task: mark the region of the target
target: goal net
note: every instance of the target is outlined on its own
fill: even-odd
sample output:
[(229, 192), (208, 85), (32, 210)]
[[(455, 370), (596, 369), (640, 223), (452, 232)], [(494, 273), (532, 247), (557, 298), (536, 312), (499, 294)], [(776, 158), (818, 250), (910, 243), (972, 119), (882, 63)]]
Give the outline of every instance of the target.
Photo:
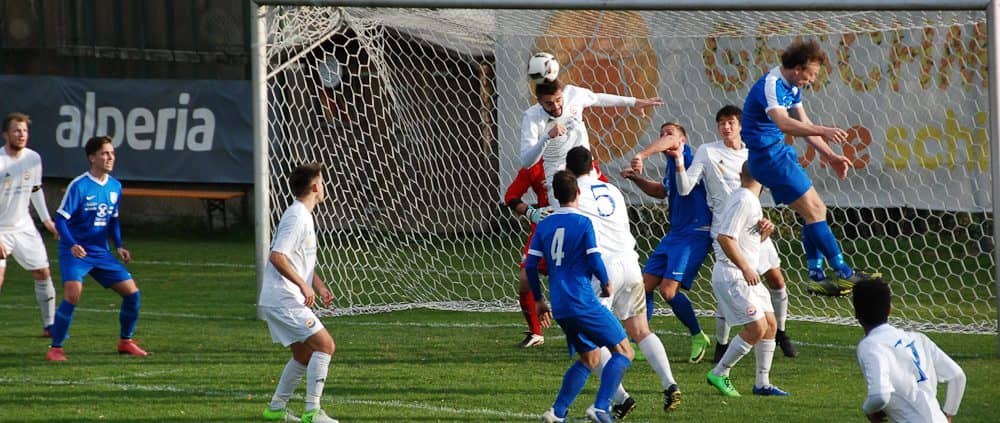
[[(522, 111), (535, 103), (525, 64), (535, 51), (554, 53), (562, 65), (560, 80), (599, 92), (638, 97), (662, 96), (666, 104), (642, 114), (636, 109), (592, 107), (583, 112), (598, 165), (627, 196), (643, 262), (668, 229), (666, 205), (644, 195), (618, 174), (638, 150), (656, 138), (660, 124), (673, 120), (685, 125), (692, 147), (716, 140), (715, 111), (727, 104), (741, 106), (752, 83), (778, 63), (781, 50), (797, 37), (817, 39), (831, 60), (803, 96), (813, 122), (849, 129), (849, 141), (834, 146), (855, 165), (846, 180), (839, 180), (801, 140), (794, 141), (802, 162), (829, 208), (829, 219), (850, 261), (856, 268), (881, 271), (895, 294), (893, 316), (910, 325), (940, 330), (996, 333), (988, 107), (986, 21), (984, 12), (863, 12), (561, 11), (262, 7), (266, 31), (267, 140), (271, 210), (261, 210), (272, 229), (292, 199), (286, 187), (288, 171), (300, 162), (319, 161), (327, 166), (328, 198), (315, 212), (320, 248), (319, 271), (337, 298), (332, 313), (360, 313), (419, 307), (467, 310), (515, 310), (518, 266), (529, 225), (502, 205), (502, 195), (521, 165), (517, 159)], [(775, 236), (788, 283), (791, 319), (854, 323), (850, 299), (810, 296), (800, 240), (801, 224), (788, 207), (776, 207), (765, 193), (765, 212), (779, 227)], [(689, 295), (701, 315), (714, 314), (709, 258)], [(663, 177), (665, 160), (653, 157), (646, 162), (646, 176), (657, 180)], [(657, 298), (657, 314), (669, 311)]]

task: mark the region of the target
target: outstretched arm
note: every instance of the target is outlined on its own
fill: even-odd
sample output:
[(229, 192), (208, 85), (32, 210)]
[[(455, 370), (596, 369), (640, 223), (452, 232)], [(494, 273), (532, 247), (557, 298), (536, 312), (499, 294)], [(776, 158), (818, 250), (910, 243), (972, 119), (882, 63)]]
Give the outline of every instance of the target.
[(847, 133), (843, 129), (818, 126), (812, 123), (803, 106), (788, 110), (791, 119), (816, 128), (822, 128), (821, 133), (809, 135), (805, 136), (807, 142), (820, 153), (821, 159), (832, 167), (839, 178), (844, 179), (850, 166), (850, 161), (845, 156), (836, 154), (829, 145), (828, 141), (835, 142), (844, 142), (847, 138)]
[(655, 154), (665, 152), (672, 149), (676, 149), (680, 147), (681, 139), (679, 135), (675, 134), (668, 134), (658, 138), (644, 148), (634, 156), (630, 163), (631, 169), (638, 173), (642, 173), (643, 169), (643, 160)]
[(630, 180), (636, 184), (639, 189), (645, 193), (645, 194), (658, 199), (662, 199), (666, 198), (666, 190), (663, 184), (650, 180), (630, 169), (621, 170), (621, 176), (626, 179)]

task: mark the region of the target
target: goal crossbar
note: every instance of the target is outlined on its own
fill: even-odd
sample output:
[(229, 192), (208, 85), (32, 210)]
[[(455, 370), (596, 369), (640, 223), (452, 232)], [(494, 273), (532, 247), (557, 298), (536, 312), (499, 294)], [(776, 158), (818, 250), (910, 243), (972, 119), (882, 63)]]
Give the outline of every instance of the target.
[(735, 0), (553, 0), (542, 2), (531, 0), (330, 0), (259, 0), (257, 4), (264, 5), (391, 8), (438, 8), (461, 9), (526, 9), (629, 10), (672, 10), (676, 11), (705, 10), (778, 11), (801, 10), (906, 10), (910, 11), (929, 10), (984, 10), (990, 4), (990, 0), (961, 0), (953, 1), (931, 0), (817, 0), (794, 2), (783, 0), (757, 0), (750, 2)]

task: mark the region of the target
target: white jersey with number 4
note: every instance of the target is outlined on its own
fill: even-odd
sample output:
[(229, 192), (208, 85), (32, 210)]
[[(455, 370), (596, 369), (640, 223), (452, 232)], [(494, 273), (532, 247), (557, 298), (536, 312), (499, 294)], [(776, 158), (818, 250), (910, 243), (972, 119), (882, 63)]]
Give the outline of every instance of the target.
[(34, 151), (24, 147), (18, 158), (10, 157), (4, 150), (0, 150), (0, 177), (2, 177), (2, 186), (0, 186), (0, 232), (9, 232), (22, 230), (33, 225), (28, 211), (32, 189), (42, 184), (42, 165), (40, 156)]
[[(857, 349), (857, 355), (861, 369), (866, 381), (868, 396), (865, 413), (869, 414), (880, 410), (871, 409), (873, 398), (882, 398), (876, 404), (886, 401), (882, 409), (892, 422), (948, 422), (944, 412), (954, 415), (957, 411), (964, 391), (964, 371), (932, 341), (921, 333), (904, 331), (884, 323), (870, 331), (860, 342)], [(943, 410), (936, 398), (938, 382), (949, 382), (954, 380), (962, 382), (960, 386), (949, 383), (947, 400)]]
[[(294, 272), (304, 279), (306, 284), (312, 285), (314, 271), (317, 260), (317, 241), (313, 217), (304, 204), (297, 200), (283, 213), (274, 236), (270, 252), (279, 252), (286, 257)], [(293, 308), (304, 304), (305, 298), (298, 286), (281, 275), (269, 260), (266, 265), (260, 296), (259, 305), (271, 307), (282, 307)]]

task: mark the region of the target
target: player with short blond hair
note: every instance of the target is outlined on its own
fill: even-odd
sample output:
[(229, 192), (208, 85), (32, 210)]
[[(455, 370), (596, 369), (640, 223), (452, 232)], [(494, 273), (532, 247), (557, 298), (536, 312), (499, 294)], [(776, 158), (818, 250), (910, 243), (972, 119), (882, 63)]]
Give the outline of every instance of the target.
[(55, 317), (55, 290), (51, 278), (47, 253), (41, 236), (33, 223), (29, 213), (29, 201), (45, 228), (58, 239), (58, 235), (53, 221), (48, 212), (42, 186), (42, 163), (39, 154), (28, 147), (30, 117), (21, 113), (10, 113), (3, 122), (4, 154), (0, 155), (0, 175), (3, 179), (0, 188), (0, 290), (4, 284), (8, 256), (12, 257), (25, 269), (29, 270), (35, 282), (35, 292), (41, 315), (44, 336), (51, 336), (50, 330)]

